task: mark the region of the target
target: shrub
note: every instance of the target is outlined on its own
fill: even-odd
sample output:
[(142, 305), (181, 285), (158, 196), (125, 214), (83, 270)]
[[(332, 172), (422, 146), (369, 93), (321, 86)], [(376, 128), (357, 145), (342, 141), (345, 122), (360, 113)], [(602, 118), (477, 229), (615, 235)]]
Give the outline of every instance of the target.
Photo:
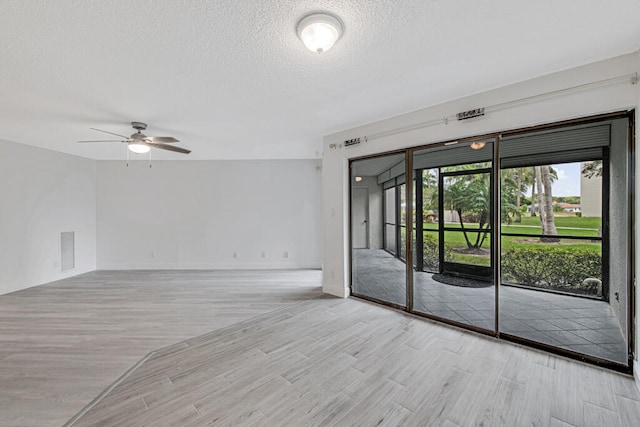
[(530, 286), (583, 294), (595, 295), (597, 291), (593, 285), (583, 286), (583, 281), (588, 278), (596, 278), (601, 279), (602, 261), (599, 253), (586, 249), (564, 248), (556, 246), (540, 245), (541, 246), (532, 245), (525, 247), (515, 247), (504, 251), (502, 255), (502, 272), (503, 280), (519, 284)]
[[(431, 235), (424, 235), (423, 240), (423, 269), (427, 271), (432, 271), (439, 272), (439, 250), (438, 239)], [(445, 242), (445, 261), (451, 261), (453, 258), (453, 251), (452, 246)]]

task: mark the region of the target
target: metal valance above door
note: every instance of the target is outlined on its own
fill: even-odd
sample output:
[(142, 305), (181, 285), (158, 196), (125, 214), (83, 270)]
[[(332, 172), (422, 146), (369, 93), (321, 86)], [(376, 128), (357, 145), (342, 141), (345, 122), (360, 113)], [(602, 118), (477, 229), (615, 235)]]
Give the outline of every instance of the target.
[(509, 137), (504, 137), (500, 142), (500, 151), (501, 168), (525, 167), (533, 165), (576, 162), (581, 161), (594, 160), (602, 157), (602, 148), (610, 145), (611, 124), (602, 124), (553, 130)]
[(421, 169), (428, 169), (472, 163), (489, 162), (492, 160), (492, 140), (486, 142), (482, 148), (476, 149), (472, 148), (469, 143), (463, 143), (459, 145), (451, 146), (445, 146), (427, 150), (423, 153), (419, 153), (414, 156), (413, 166), (414, 170)]

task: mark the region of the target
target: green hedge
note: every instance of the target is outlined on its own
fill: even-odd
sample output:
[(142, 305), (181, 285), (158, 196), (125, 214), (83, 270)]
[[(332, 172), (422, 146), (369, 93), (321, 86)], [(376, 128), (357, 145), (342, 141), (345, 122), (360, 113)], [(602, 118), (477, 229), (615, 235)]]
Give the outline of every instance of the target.
[[(438, 272), (439, 270), (439, 252), (438, 239), (430, 235), (424, 235), (423, 240), (423, 270)], [(452, 246), (445, 242), (445, 261), (452, 261), (453, 257), (453, 251)]]
[(596, 278), (601, 280), (602, 260), (600, 253), (586, 249), (566, 248), (548, 245), (540, 246), (531, 245), (526, 247), (518, 247), (505, 250), (502, 255), (502, 276), (504, 281), (530, 286), (591, 295), (597, 295), (596, 285), (583, 286), (582, 282), (587, 278)]

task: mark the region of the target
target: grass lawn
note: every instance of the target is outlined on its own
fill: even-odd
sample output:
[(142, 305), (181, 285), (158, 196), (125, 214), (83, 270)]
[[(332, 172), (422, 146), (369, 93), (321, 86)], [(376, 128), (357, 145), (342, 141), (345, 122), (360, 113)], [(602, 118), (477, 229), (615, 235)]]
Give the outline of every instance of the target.
[[(525, 237), (503, 236), (501, 241), (502, 249), (509, 249), (533, 244), (538, 245), (546, 245), (561, 246), (565, 248), (593, 250), (601, 254), (602, 246), (600, 242), (593, 242), (586, 240), (563, 239), (558, 243), (542, 243), (535, 237), (529, 238)], [(555, 219), (559, 234), (581, 236), (596, 236), (601, 222), (601, 218), (582, 218), (573, 216), (569, 217), (557, 216)], [(540, 235), (540, 217), (523, 217), (520, 224), (502, 225), (502, 231), (504, 232)], [(489, 255), (484, 256), (456, 253), (453, 256), (454, 261), (467, 264), (489, 266), (490, 262)], [(450, 231), (445, 233), (446, 243), (453, 248), (463, 248), (467, 247), (463, 232)], [(424, 223), (424, 235), (438, 239), (438, 224)], [(488, 235), (482, 247), (490, 250), (490, 236)], [(476, 233), (468, 233), (469, 238), (473, 243), (476, 237)], [(460, 228), (459, 224), (448, 223), (446, 227)], [(477, 224), (465, 224), (465, 226), (477, 228)]]
[[(554, 220), (555, 224), (558, 229), (566, 229), (568, 235), (570, 229), (572, 235), (574, 231), (584, 230), (597, 232), (602, 222), (601, 217), (588, 217), (562, 216), (555, 215)], [(533, 230), (526, 232), (533, 234), (540, 233), (541, 226), (539, 217), (535, 217), (523, 216), (520, 223), (502, 224), (503, 232), (507, 229), (512, 230)], [(424, 223), (423, 229), (438, 230), (438, 224), (436, 223)], [(460, 228), (460, 223), (446, 223), (446, 227)], [(465, 227), (477, 228), (477, 224), (469, 223), (465, 223)], [(511, 232), (521, 232), (519, 231), (508, 231)]]
[[(557, 227), (587, 228), (595, 229), (597, 230), (600, 226), (602, 222), (601, 217), (587, 217), (565, 216), (554, 215), (554, 221)], [(536, 217), (522, 216), (520, 225), (532, 225), (540, 227), (540, 218)], [(516, 222), (511, 224), (516, 225)]]

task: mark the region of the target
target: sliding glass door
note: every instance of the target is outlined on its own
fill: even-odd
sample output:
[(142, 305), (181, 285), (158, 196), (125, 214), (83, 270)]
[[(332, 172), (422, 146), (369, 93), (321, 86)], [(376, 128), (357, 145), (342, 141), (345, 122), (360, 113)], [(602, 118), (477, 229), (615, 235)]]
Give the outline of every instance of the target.
[(502, 287), (500, 293), (500, 332), (506, 336), (622, 364), (628, 363), (627, 326), (629, 221), (629, 180), (627, 148), (628, 120), (614, 120), (547, 131), (526, 133), (504, 138), (501, 144), (501, 184), (502, 204), (501, 255)]
[(352, 294), (469, 329), (624, 370), (630, 367), (631, 313), (633, 202), (633, 161), (629, 138), (630, 118), (622, 115), (495, 135), (410, 149), (403, 153), (358, 160), (351, 163), (352, 259)]
[[(404, 204), (405, 154), (396, 154), (351, 162), (351, 186), (352, 248), (351, 252), (352, 274), (352, 294), (383, 303), (402, 307), (406, 307), (406, 266), (404, 262), (405, 254), (406, 207)], [(362, 243), (361, 236), (368, 236), (366, 242)]]
[(489, 331), (495, 331), (495, 292), (493, 272), (494, 260), (491, 249), (493, 231), (492, 184), (492, 163), (493, 144), (490, 139), (452, 144), (434, 149), (417, 150), (413, 154), (413, 168), (416, 179), (415, 228), (414, 239), (416, 243), (415, 252), (417, 260), (413, 274), (412, 293), (412, 305), (415, 312)]

